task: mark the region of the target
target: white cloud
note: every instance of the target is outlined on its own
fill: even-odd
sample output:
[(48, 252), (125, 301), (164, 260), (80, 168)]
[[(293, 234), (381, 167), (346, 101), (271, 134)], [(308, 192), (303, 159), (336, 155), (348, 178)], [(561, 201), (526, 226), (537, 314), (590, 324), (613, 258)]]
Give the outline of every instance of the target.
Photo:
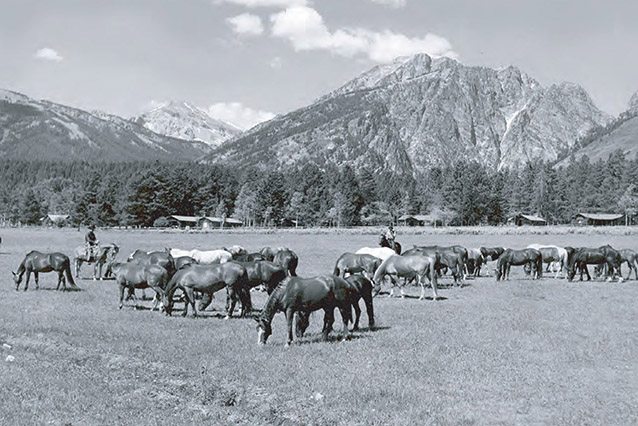
[(286, 7), (307, 5), (307, 0), (214, 0), (214, 3), (230, 3), (251, 8), (267, 7), (276, 8), (288, 8)]
[(304, 6), (294, 6), (282, 11), (271, 15), (272, 35), (281, 38), (288, 40), (296, 51), (311, 50), (327, 50), (343, 56), (350, 57), (360, 54), (366, 55), (371, 60), (382, 63), (392, 61), (395, 57), (426, 53), (432, 56), (446, 56), (458, 59), (458, 54), (453, 50), (450, 42), (443, 37), (433, 34), (427, 34), (422, 37), (410, 37), (387, 30), (382, 32), (378, 32), (360, 28), (344, 28), (331, 32), (325, 24), (322, 17), (315, 9)]
[(395, 8), (400, 8), (405, 6), (407, 0), (371, 0), (372, 2), (380, 4), (389, 6)]
[(63, 58), (56, 50), (49, 48), (41, 48), (35, 52), (34, 57), (38, 59), (48, 60), (52, 61), (59, 62), (63, 60)]
[(264, 29), (261, 18), (259, 16), (247, 13), (245, 13), (229, 18), (227, 18), (226, 21), (232, 28), (233, 32), (244, 35), (259, 35), (263, 33)]
[(259, 123), (269, 120), (275, 117), (273, 113), (260, 110), (256, 110), (245, 106), (239, 102), (219, 102), (208, 107), (207, 111), (210, 116), (230, 123), (241, 129), (247, 129), (252, 127)]

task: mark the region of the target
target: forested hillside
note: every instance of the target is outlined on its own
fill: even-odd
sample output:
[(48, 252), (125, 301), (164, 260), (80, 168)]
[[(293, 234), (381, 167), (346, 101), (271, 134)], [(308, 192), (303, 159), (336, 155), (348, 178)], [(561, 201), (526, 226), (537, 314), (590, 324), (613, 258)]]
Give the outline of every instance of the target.
[(46, 213), (71, 214), (73, 223), (94, 223), (101, 226), (120, 225), (153, 226), (161, 218), (171, 215), (224, 215), (238, 217), (249, 225), (276, 225), (295, 220), (307, 226), (324, 225), (343, 226), (387, 223), (403, 214), (434, 213), (447, 223), (464, 225), (504, 223), (510, 215), (518, 212), (539, 214), (552, 223), (568, 222), (576, 212), (635, 212), (638, 207), (638, 160), (625, 158), (622, 152), (616, 152), (606, 160), (591, 164), (586, 157), (573, 161), (566, 168), (554, 168), (548, 163), (530, 163), (519, 169), (497, 171), (477, 163), (462, 162), (450, 167), (432, 168), (414, 178), (388, 173), (374, 174), (365, 168), (357, 173), (350, 167), (329, 166), (323, 169), (309, 162), (299, 167), (273, 172), (189, 163), (168, 164), (159, 162), (147, 163), (95, 164), (84, 162), (61, 164), (34, 161), (0, 161), (0, 213), (9, 221), (35, 224)]

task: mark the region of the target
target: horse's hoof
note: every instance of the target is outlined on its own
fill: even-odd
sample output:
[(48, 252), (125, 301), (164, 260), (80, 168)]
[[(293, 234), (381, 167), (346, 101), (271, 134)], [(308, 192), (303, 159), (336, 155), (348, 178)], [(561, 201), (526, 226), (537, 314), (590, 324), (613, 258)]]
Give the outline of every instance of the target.
[(289, 348), (291, 346), (291, 342), (287, 342), (285, 345), (285, 348)]
[(229, 320), (231, 317), (228, 315), (227, 314), (224, 318), (224, 320)]

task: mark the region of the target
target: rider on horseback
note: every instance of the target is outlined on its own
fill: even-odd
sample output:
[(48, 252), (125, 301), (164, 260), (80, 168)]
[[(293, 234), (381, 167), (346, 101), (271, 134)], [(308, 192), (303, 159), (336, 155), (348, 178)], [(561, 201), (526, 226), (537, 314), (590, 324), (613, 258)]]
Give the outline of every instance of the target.
[(386, 239), (390, 246), (390, 248), (394, 249), (395, 247), (395, 243), (396, 233), (393, 227), (393, 223), (390, 223), (388, 228), (384, 234), (383, 235)]
[(94, 232), (95, 228), (95, 225), (90, 225), (88, 231), (85, 236), (85, 241), (86, 247), (87, 259), (93, 259), (97, 254), (99, 243), (96, 236)]

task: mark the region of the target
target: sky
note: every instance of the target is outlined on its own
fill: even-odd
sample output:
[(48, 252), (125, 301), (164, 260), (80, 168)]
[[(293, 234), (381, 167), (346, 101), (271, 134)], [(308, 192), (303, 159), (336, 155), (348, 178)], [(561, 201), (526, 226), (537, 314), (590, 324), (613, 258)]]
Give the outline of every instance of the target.
[(377, 64), (388, 62), (394, 57), (420, 53), (452, 57), (467, 65), (498, 67), (514, 65), (545, 85), (569, 81), (583, 85), (599, 108), (615, 116), (626, 109), (630, 96), (638, 90), (638, 2), (626, 0), (283, 0), (0, 0), (0, 88), (89, 110), (100, 110), (130, 118), (167, 101), (187, 101), (209, 111), (213, 115), (243, 128), (306, 105)]

